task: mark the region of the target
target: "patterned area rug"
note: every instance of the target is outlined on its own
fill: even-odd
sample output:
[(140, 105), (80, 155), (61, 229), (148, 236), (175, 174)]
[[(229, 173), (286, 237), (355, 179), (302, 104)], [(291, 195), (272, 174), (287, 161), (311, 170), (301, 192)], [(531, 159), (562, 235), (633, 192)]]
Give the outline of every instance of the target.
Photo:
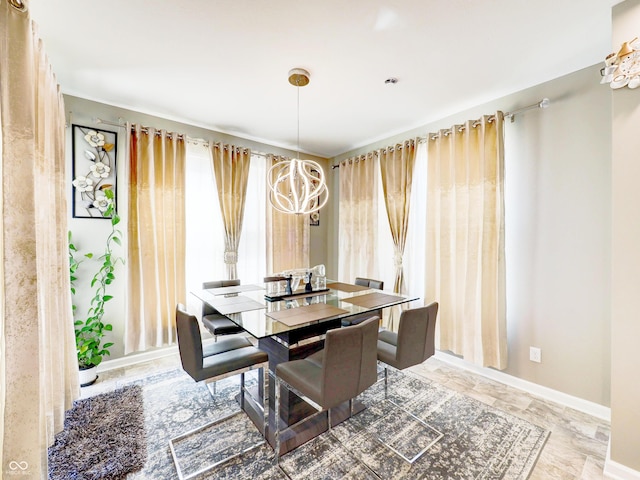
[(49, 480), (78, 479), (115, 479), (124, 478), (127, 473), (142, 468), (146, 458), (142, 389), (139, 385), (134, 385), (74, 402), (74, 406), (65, 415), (64, 430), (56, 435), (54, 444), (50, 447), (48, 452)]
[[(253, 449), (197, 478), (306, 479), (378, 479), (527, 479), (547, 439), (549, 432), (526, 421), (430, 381), (399, 372), (390, 372), (388, 397), (385, 401), (383, 382), (379, 382), (358, 398), (368, 407), (364, 411), (281, 458), (279, 467), (273, 464), (273, 450), (267, 444)], [(239, 379), (231, 378), (218, 382), (216, 398), (212, 398), (204, 385), (198, 385), (181, 370), (172, 370), (137, 382), (143, 389), (145, 423), (147, 435), (147, 459), (143, 469), (128, 475), (127, 479), (175, 479), (177, 475), (168, 446), (169, 439), (240, 409), (234, 398), (239, 389)], [(175, 445), (183, 473), (188, 474), (217, 459), (246, 449), (262, 438), (245, 414), (240, 414)], [(412, 458), (426, 448), (425, 453), (411, 465), (401, 457)], [(248, 372), (247, 383), (257, 382)]]

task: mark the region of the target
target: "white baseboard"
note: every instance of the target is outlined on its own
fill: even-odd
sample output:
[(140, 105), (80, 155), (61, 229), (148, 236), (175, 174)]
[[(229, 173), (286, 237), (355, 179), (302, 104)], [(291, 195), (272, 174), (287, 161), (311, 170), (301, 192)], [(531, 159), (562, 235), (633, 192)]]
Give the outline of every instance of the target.
[(104, 360), (98, 367), (98, 373), (104, 372), (118, 368), (127, 367), (148, 361), (154, 360), (173, 355), (178, 355), (178, 350), (177, 346), (169, 346), (132, 354), (122, 357), (110, 360)]
[(604, 472), (605, 477), (616, 480), (640, 480), (640, 472), (632, 469), (610, 459), (611, 438), (610, 438), (605, 461)]
[[(160, 347), (141, 352), (137, 352), (126, 356), (110, 360), (104, 360), (98, 367), (97, 372), (99, 373), (119, 368), (132, 366), (141, 363), (179, 354), (177, 345), (171, 345), (173, 346)], [(203, 345), (207, 345), (215, 340), (211, 337), (202, 339)]]
[(536, 384), (490, 368), (480, 367), (472, 364), (453, 355), (445, 353), (437, 350), (434, 357), (439, 360), (494, 380), (566, 406), (604, 420), (610, 421), (611, 417), (611, 412), (610, 408), (599, 404), (576, 397), (541, 385)]

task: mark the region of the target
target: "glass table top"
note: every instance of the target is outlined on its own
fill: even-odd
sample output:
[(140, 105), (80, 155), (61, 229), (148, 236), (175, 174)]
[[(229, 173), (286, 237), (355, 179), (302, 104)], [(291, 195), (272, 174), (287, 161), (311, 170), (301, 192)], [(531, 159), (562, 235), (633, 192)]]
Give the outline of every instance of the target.
[[(418, 300), (418, 297), (395, 294), (374, 289), (365, 289), (357, 291), (346, 291), (337, 289), (346, 284), (336, 283), (334, 288), (319, 292), (301, 292), (287, 299), (272, 301), (265, 298), (266, 290), (263, 284), (243, 285), (235, 290), (229, 287), (196, 291), (192, 292), (195, 297), (208, 304), (240, 326), (256, 338), (263, 338), (316, 324), (321, 322), (344, 318), (376, 311), (380, 309)], [(313, 307), (290, 313), (297, 315), (298, 319), (294, 325), (289, 325), (269, 316), (273, 313), (275, 317), (285, 318), (291, 316), (277, 312), (325, 303), (328, 308)], [(317, 313), (309, 316), (309, 322), (300, 316), (304, 313), (319, 310), (327, 312), (330, 316), (319, 318)], [(331, 288), (331, 281), (326, 285)]]

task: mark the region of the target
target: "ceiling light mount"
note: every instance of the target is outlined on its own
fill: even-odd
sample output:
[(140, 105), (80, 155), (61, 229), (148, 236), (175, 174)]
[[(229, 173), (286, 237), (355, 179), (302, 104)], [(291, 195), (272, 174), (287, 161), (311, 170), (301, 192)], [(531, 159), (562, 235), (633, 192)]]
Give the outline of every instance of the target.
[(384, 83), (387, 84), (394, 84), (398, 83), (398, 79), (395, 77), (389, 77), (391, 78), (387, 78)]
[(310, 75), (308, 71), (301, 68), (294, 68), (289, 71), (288, 75), (288, 80), (291, 85), (298, 87), (302, 87), (308, 85), (310, 80)]

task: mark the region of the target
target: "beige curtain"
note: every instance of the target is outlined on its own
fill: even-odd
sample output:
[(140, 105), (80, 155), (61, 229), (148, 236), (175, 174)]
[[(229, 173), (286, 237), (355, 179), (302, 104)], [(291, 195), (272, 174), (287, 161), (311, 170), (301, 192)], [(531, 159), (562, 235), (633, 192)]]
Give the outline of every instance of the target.
[(353, 283), (356, 276), (378, 278), (377, 259), (377, 232), (378, 224), (377, 220), (378, 202), (378, 161), (374, 152), (365, 155), (340, 161), (339, 182), (339, 262), (338, 280), (345, 282)]
[(65, 411), (79, 395), (78, 373), (72, 317), (67, 252), (67, 215), (65, 168), (65, 124), (63, 99), (28, 11), (22, 11), (6, 1), (0, 1), (0, 99), (0, 146), (2, 179), (0, 185), (0, 202), (2, 209), (0, 240), (2, 251), (0, 297), (0, 477), (47, 478), (47, 446), (52, 443), (54, 434), (62, 430)]
[(416, 150), (414, 140), (408, 140), (401, 144), (380, 151), (380, 169), (386, 209), (394, 245), (394, 260), (395, 272), (394, 293), (405, 293), (403, 269), (403, 256), (405, 248), (409, 218), (409, 212), (413, 171), (415, 162)]
[(486, 116), (478, 121), (468, 121), (465, 125), (453, 127), (450, 132), (441, 131), (435, 140), (430, 137), (428, 149), (427, 278), (426, 299), (440, 302), (438, 326), (439, 332), (439, 349), (451, 351), (478, 365), (504, 369), (507, 365), (505, 295), (503, 114), (499, 112), (494, 116)]
[(186, 303), (185, 270), (185, 143), (182, 136), (136, 125), (132, 130), (130, 138), (128, 252), (128, 317), (125, 326), (125, 353), (144, 350), (154, 347), (175, 343), (175, 308), (177, 303)]
[(213, 165), (221, 212), (224, 225), (225, 243), (224, 261), (227, 269), (227, 279), (238, 279), (237, 267), (238, 247), (242, 229), (247, 185), (251, 156), (250, 149), (236, 147), (229, 145), (213, 144), (211, 148), (212, 152)]
[[(269, 274), (291, 269), (309, 267), (309, 215), (286, 214), (278, 211), (271, 206), (268, 199), (264, 199), (267, 205), (267, 269)], [(279, 161), (287, 160), (286, 158), (269, 154), (267, 158), (267, 169)], [(267, 187), (267, 195), (269, 194)]]

